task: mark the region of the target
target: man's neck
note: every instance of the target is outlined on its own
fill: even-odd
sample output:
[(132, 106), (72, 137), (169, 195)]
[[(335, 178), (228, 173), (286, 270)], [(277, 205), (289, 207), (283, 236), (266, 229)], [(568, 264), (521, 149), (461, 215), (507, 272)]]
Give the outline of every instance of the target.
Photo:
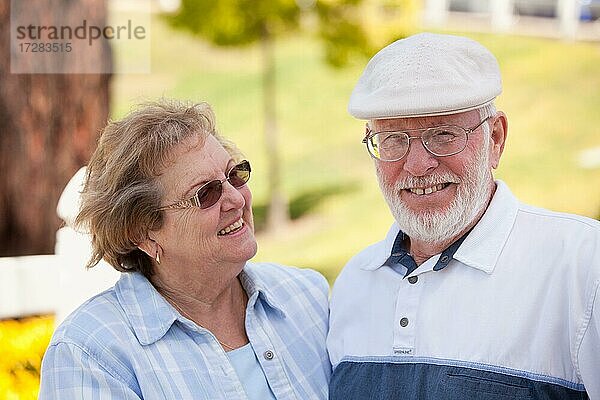
[(409, 244), (408, 246), (409, 252), (415, 261), (417, 265), (421, 266), (420, 265), (433, 256), (442, 252), (458, 239), (471, 228), (475, 225), (476, 221), (471, 227), (466, 229), (460, 233), (443, 242), (429, 243), (424, 242), (417, 240), (409, 239)]

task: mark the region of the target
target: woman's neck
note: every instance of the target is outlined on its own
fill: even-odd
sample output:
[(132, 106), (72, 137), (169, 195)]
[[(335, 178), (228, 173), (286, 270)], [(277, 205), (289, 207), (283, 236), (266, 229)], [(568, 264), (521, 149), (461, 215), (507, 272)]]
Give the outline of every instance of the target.
[(192, 291), (188, 286), (182, 287), (175, 285), (170, 285), (159, 279), (153, 279), (153, 284), (158, 291), (181, 315), (213, 333), (226, 351), (243, 346), (249, 342), (245, 332), (245, 315), (248, 298), (238, 277), (237, 277), (217, 291), (212, 288), (203, 293), (202, 288), (195, 287)]

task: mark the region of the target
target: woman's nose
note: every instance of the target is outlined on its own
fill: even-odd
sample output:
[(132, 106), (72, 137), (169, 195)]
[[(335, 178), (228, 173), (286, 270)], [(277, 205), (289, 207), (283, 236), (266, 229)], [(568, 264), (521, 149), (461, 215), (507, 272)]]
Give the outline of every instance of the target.
[(239, 189), (234, 187), (228, 180), (223, 183), (223, 197), (222, 206), (225, 210), (234, 209), (239, 209), (244, 207), (245, 203), (245, 199), (243, 195)]

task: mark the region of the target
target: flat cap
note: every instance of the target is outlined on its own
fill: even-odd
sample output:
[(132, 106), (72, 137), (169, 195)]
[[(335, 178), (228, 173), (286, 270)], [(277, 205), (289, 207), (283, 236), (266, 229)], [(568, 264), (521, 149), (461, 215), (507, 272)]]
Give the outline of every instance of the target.
[(454, 114), (477, 108), (493, 101), (502, 91), (500, 71), (496, 58), (484, 47), (476, 41), (464, 37), (429, 33), (421, 33), (392, 43), (381, 50), (370, 60), (352, 93), (348, 107), (349, 113), (357, 119), (403, 118), (436, 115)]

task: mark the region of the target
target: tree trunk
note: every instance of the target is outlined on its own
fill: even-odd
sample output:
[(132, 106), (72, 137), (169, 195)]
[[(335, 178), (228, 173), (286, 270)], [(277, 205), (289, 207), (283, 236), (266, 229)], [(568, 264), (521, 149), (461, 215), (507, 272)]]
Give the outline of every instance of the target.
[[(109, 110), (109, 74), (12, 74), (10, 68), (10, 0), (0, 0), (0, 124), (0, 256), (53, 253), (56, 231), (61, 224), (56, 214), (56, 206), (61, 192), (73, 174), (88, 161), (100, 130), (106, 123)], [(80, 19), (83, 14), (90, 24), (105, 26), (106, 5), (103, 0), (37, 0), (34, 12), (58, 13)], [(110, 58), (110, 49), (103, 46), (95, 46), (105, 59)]]
[(265, 30), (261, 40), (262, 56), (264, 61), (263, 82), (263, 98), (265, 129), (265, 140), (268, 170), (268, 193), (269, 199), (266, 226), (268, 231), (272, 233), (280, 230), (286, 225), (289, 220), (288, 204), (282, 190), (280, 169), (281, 163), (278, 145), (278, 137), (276, 123), (276, 102), (275, 59), (273, 45), (273, 39), (266, 29)]

